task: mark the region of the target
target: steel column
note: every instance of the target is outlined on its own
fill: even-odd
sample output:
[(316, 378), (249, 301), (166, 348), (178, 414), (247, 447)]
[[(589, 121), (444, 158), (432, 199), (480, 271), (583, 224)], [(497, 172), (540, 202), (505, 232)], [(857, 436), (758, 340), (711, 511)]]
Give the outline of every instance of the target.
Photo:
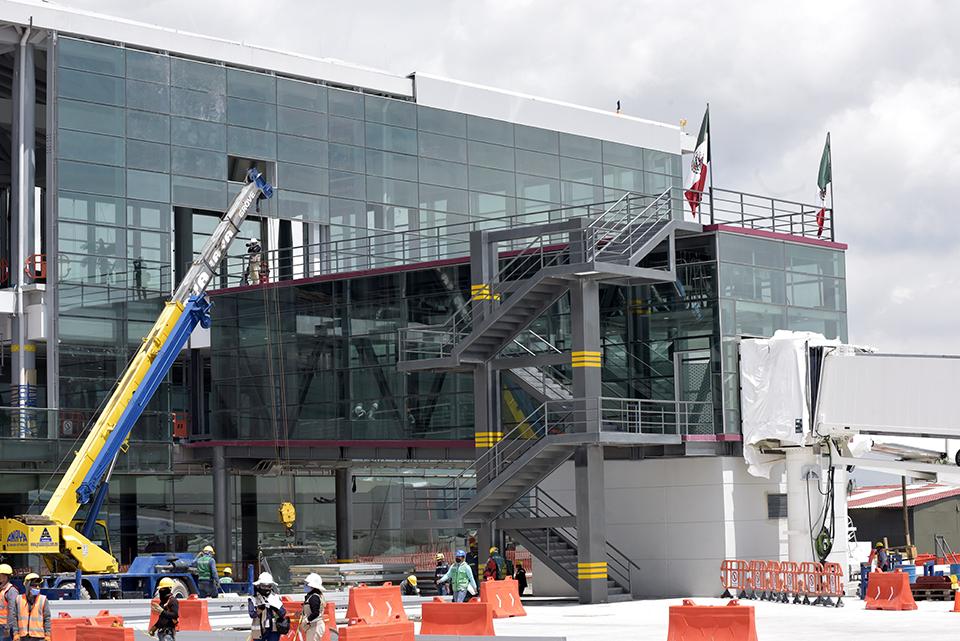
[(229, 490), (229, 473), (226, 462), (224, 446), (214, 446), (212, 450), (214, 533), (214, 547), (216, 551), (217, 557), (220, 562), (231, 562), (233, 558), (232, 541), (232, 532), (230, 516), (231, 498)]
[(603, 603), (608, 601), (608, 577), (605, 528), (606, 522), (605, 507), (604, 462), (603, 447), (598, 445), (587, 445), (579, 448), (575, 456), (576, 501), (579, 591), (580, 603)]
[(599, 285), (598, 281), (579, 279), (570, 288), (572, 343), (573, 398), (587, 399), (578, 411), (577, 420), (583, 422), (585, 431), (600, 431), (599, 410), (599, 399), (602, 394), (601, 371), (601, 352), (599, 306)]
[(335, 499), (336, 521), (336, 549), (338, 562), (346, 562), (354, 560), (353, 535), (353, 472), (349, 467), (335, 468)]

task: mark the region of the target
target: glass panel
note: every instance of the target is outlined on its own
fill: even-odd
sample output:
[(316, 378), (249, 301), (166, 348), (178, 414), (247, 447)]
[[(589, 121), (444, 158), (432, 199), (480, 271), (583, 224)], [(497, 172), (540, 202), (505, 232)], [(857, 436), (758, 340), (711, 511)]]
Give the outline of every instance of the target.
[(327, 198), (318, 195), (301, 193), (285, 189), (278, 192), (278, 212), (281, 217), (312, 222), (327, 223), (329, 219), (328, 205)]
[(280, 107), (277, 114), (277, 121), (278, 131), (313, 138), (327, 138), (327, 118), (325, 114), (309, 111)]
[(725, 297), (769, 303), (782, 304), (786, 302), (784, 275), (782, 271), (721, 263), (720, 272), (720, 295)]
[(165, 143), (169, 142), (170, 129), (169, 116), (144, 112), (127, 110), (126, 114), (127, 118), (127, 137)]
[(157, 262), (169, 259), (170, 253), (169, 234), (137, 230), (128, 230), (127, 235), (127, 255), (131, 258), (139, 258), (144, 260)]
[(218, 94), (225, 94), (226, 80), (225, 67), (177, 58), (171, 58), (171, 85)]
[(518, 149), (524, 149), (541, 152), (549, 154), (558, 154), (558, 133), (554, 131), (521, 125), (515, 125), (515, 144)]
[(466, 141), (462, 139), (424, 132), (421, 132), (419, 136), (419, 151), (420, 155), (454, 162), (466, 163), (467, 159)]
[[(170, 218), (171, 208), (169, 204), (128, 201), (126, 207), (128, 223), (131, 227), (141, 227), (154, 230), (170, 231)], [(169, 260), (168, 254), (164, 260)]]
[(124, 50), (118, 47), (69, 38), (61, 38), (58, 42), (57, 54), (58, 65), (62, 67), (78, 69), (116, 76), (124, 76)]
[(71, 129), (122, 136), (124, 135), (124, 112), (119, 108), (60, 99), (58, 103), (58, 117), (60, 129)]
[(738, 301), (735, 306), (735, 335), (742, 335), (764, 337), (772, 336), (776, 330), (785, 328), (785, 307), (758, 303)]
[(562, 204), (567, 205), (584, 205), (602, 202), (604, 201), (604, 191), (602, 187), (589, 185), (587, 184), (561, 181), (562, 197)]
[(329, 175), (329, 191), (331, 196), (363, 200), (366, 196), (366, 190), (364, 176), (360, 174), (330, 170)]
[(366, 150), (366, 165), (368, 174), (404, 180), (416, 181), (418, 177), (418, 168), (417, 157), (373, 150)]
[(368, 201), (408, 207), (417, 207), (418, 193), (417, 183), (368, 176), (366, 182), (366, 196)]
[(409, 102), (384, 98), (378, 96), (366, 95), (365, 100), (365, 115), (367, 121), (410, 128), (417, 128), (417, 113), (416, 104)]
[(833, 312), (792, 308), (788, 308), (787, 328), (797, 331), (810, 331), (819, 333), (830, 339), (839, 338), (846, 341), (846, 315), (838, 312)]
[(554, 178), (559, 177), (559, 158), (558, 156), (517, 149), (516, 152), (516, 166), (518, 172), (544, 176)]
[(427, 131), (435, 133), (460, 137), (466, 137), (466, 116), (459, 113), (422, 106), (417, 107), (418, 117), (418, 126), (421, 131)]
[(495, 218), (510, 215), (516, 213), (516, 202), (514, 198), (505, 196), (474, 192), (470, 192), (469, 196), (470, 200), (470, 214), (477, 216)]
[(845, 277), (843, 253), (839, 251), (808, 246), (791, 243), (785, 243), (786, 253), (787, 269), (793, 271), (839, 277)]
[(784, 243), (750, 237), (742, 235), (720, 233), (719, 237), (720, 259), (725, 262), (734, 262), (783, 269), (784, 265)]
[(470, 165), (477, 165), (497, 169), (512, 171), (515, 169), (515, 150), (511, 147), (505, 147), (482, 142), (468, 141), (468, 157)]
[(514, 124), (491, 119), (467, 115), (467, 126), (468, 136), (470, 139), (512, 147), (514, 146)]
[(228, 205), (227, 190), (227, 181), (217, 181), (188, 177), (172, 176), (172, 202), (176, 205), (188, 206), (219, 211)]
[(66, 190), (120, 196), (124, 196), (124, 174), (123, 169), (114, 167), (62, 160), (58, 162), (59, 182), (59, 187)]
[(252, 129), (228, 126), (227, 136), (228, 152), (233, 155), (257, 159), (274, 159), (276, 155), (276, 134)]
[(226, 126), (222, 124), (183, 118), (175, 117), (171, 119), (171, 133), (172, 139), (176, 144), (187, 146), (220, 151), (226, 151)]
[(644, 163), (643, 167), (645, 171), (669, 175), (680, 175), (673, 171), (678, 164), (673, 161), (679, 157), (675, 154), (670, 154), (666, 152), (644, 149), (643, 151)]
[(517, 195), (522, 198), (544, 202), (556, 203), (560, 203), (560, 190), (559, 181), (543, 177), (528, 176), (521, 174), (516, 174), (517, 190)]
[(792, 306), (816, 308), (837, 311), (846, 311), (845, 286), (845, 280), (799, 273), (787, 272), (787, 303)]
[(515, 185), (516, 178), (512, 172), (502, 171), (480, 167), (470, 167), (469, 173), (471, 190), (512, 196), (516, 194)]
[(170, 105), (169, 86), (133, 80), (126, 80), (126, 99), (128, 107), (148, 111), (154, 111), (168, 114)]
[(327, 89), (321, 85), (289, 79), (279, 78), (277, 82), (277, 104), (285, 106), (323, 112), (327, 110)]
[(124, 106), (124, 82), (122, 78), (66, 69), (62, 69), (59, 73), (58, 82), (58, 95), (64, 98), (72, 98), (113, 105)]
[(602, 143), (603, 163), (643, 170), (643, 149), (615, 142), (603, 141)]
[(224, 180), (227, 176), (227, 158), (223, 152), (209, 151), (193, 148), (178, 147), (174, 146), (171, 151), (173, 173), (188, 176), (193, 176), (218, 180)]
[(599, 162), (602, 160), (602, 148), (601, 141), (594, 139), (561, 132), (559, 135), (559, 150), (561, 155)]
[(601, 165), (597, 163), (568, 158), (560, 158), (561, 172), (561, 179), (595, 185), (603, 185), (603, 169)]
[(164, 84), (169, 84), (170, 78), (170, 60), (168, 56), (130, 49), (126, 49), (126, 76), (130, 78)]
[(365, 171), (364, 155), (364, 150), (360, 148), (342, 145), (329, 144), (329, 166), (334, 169), (357, 172), (361, 173)]
[(625, 191), (633, 191), (643, 193), (644, 189), (643, 171), (605, 165), (603, 166), (604, 178), (603, 183), (605, 187)]
[(278, 163), (278, 186), (280, 190), (290, 189), (297, 191), (325, 194), (328, 192), (327, 173), (325, 169), (302, 165), (283, 163)]
[(328, 109), (331, 114), (346, 116), (359, 119), (364, 117), (363, 93), (332, 89), (328, 89)]
[(331, 116), (328, 120), (328, 136), (330, 141), (362, 146), (364, 143), (364, 126), (363, 122), (356, 120)]
[(168, 174), (163, 174), (137, 170), (127, 169), (127, 195), (132, 198), (157, 201), (169, 201), (170, 195), (170, 179)]
[(105, 256), (118, 257), (123, 255), (124, 251), (122, 238), (118, 239), (118, 228), (71, 223), (64, 223), (58, 227), (58, 235), (61, 251), (69, 253), (79, 253), (94, 254), (98, 256)]
[(59, 149), (59, 156), (63, 158), (105, 164), (124, 166), (124, 147), (122, 138), (65, 130), (60, 132), (58, 141)]
[(417, 132), (413, 130), (371, 123), (366, 123), (366, 140), (367, 146), (399, 153), (417, 154)]
[(227, 68), (227, 93), (231, 96), (272, 103), (276, 103), (276, 81), (273, 76), (239, 69)]
[(58, 196), (58, 218), (111, 225), (123, 225), (123, 200), (114, 198), (73, 193), (61, 191)]
[(275, 132), (277, 123), (277, 114), (275, 105), (231, 97), (227, 101), (227, 121), (230, 124)]
[(467, 166), (461, 164), (426, 158), (419, 158), (419, 179), (422, 182), (466, 189), (468, 185)]
[(171, 91), (171, 113), (214, 122), (226, 123), (226, 99), (223, 95), (183, 89), (174, 87)]
[(424, 209), (468, 214), (468, 200), (466, 191), (422, 184), (420, 186), (420, 207)]
[(327, 143), (323, 141), (280, 134), (277, 139), (279, 160), (324, 167), (328, 165), (327, 159), (328, 155)]

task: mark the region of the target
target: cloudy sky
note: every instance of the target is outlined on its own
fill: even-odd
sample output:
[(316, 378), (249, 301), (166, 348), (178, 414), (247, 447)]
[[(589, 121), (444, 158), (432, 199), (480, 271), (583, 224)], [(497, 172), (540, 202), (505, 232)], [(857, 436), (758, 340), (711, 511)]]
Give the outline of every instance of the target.
[(887, 0), (835, 2), (690, 2), (679, 4), (633, 0), (495, 0), (365, 1), (275, 0), (271, 2), (155, 0), (73, 0), (62, 4), (184, 30), (362, 64), (401, 74), (422, 71), (601, 108), (613, 108), (618, 98), (628, 114), (673, 123), (687, 117), (694, 132), (707, 100), (711, 103), (716, 186), (812, 202), (816, 193), (816, 177), (825, 131), (832, 132), (838, 239), (851, 245), (847, 257), (850, 340), (894, 352), (960, 353), (960, 238), (953, 199), (960, 173), (960, 136), (960, 86), (956, 67), (960, 45), (953, 32), (960, 19), (960, 3), (914, 1), (908, 6)]

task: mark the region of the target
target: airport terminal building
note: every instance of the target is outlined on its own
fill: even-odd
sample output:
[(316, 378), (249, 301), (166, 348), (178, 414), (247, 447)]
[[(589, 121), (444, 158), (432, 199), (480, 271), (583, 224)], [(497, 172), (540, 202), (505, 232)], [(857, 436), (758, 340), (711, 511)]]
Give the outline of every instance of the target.
[[(0, 405), (1, 516), (35, 510), (168, 297), (254, 165), (276, 185), (276, 195), (248, 218), (211, 292), (213, 327), (194, 334), (117, 461), (106, 509), (113, 548), (123, 564), (143, 550), (194, 550), (214, 542), (221, 561), (253, 562), (260, 548), (317, 547), (336, 560), (452, 549), (475, 535), (480, 543), (512, 541), (530, 550), (546, 585), (603, 601), (609, 593), (690, 594), (713, 586), (720, 559), (783, 556), (785, 519), (772, 508), (784, 485), (747, 476), (740, 454), (738, 340), (789, 328), (847, 339), (844, 249), (833, 235), (831, 211), (821, 238), (816, 225), (818, 206), (712, 187), (693, 220), (681, 192), (694, 139), (677, 126), (422, 74), (398, 75), (35, 3), (0, 1), (0, 342)], [(288, 499), (298, 508), (297, 524), (289, 531), (277, 518), (277, 506)], [(254, 271), (242, 245), (254, 237), (264, 246)]]

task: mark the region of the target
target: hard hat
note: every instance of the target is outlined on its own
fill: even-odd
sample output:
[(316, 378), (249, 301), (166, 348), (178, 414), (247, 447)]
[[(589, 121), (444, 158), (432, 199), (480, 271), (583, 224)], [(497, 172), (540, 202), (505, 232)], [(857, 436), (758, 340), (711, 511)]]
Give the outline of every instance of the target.
[(436, 558), (436, 560), (440, 561), (445, 560), (444, 554), (440, 553), (437, 553)]
[(222, 571), (227, 575), (232, 575), (232, 568), (228, 567), (227, 567)]
[(38, 574), (34, 573), (31, 572), (24, 577), (23, 581), (25, 584), (30, 582), (36, 580), (38, 581), (40, 578)]
[(884, 547), (884, 543), (882, 541), (878, 541), (875, 546), (877, 548), (882, 548)]
[(13, 574), (13, 568), (8, 564), (4, 563), (0, 565), (0, 574), (8, 575), (8, 576)]
[(417, 586), (417, 577), (414, 575), (410, 575), (407, 577), (407, 581), (413, 586)]
[(323, 584), (322, 577), (315, 573), (310, 573), (305, 579), (305, 584), (312, 589), (323, 590)]
[(247, 244), (256, 244), (260, 242), (258, 238), (254, 237), (250, 239)]
[(162, 589), (167, 588), (172, 589), (176, 587), (176, 584), (173, 579), (168, 577), (164, 577), (159, 581), (157, 585), (158, 589)]
[(455, 557), (460, 558), (465, 557), (466, 555), (464, 551), (465, 550), (459, 549), (455, 552)]
[(489, 549), (489, 553), (492, 554), (498, 552), (498, 548), (495, 546), (494, 546)]
[(215, 552), (213, 547), (209, 545), (206, 545), (202, 550), (202, 552), (210, 554), (214, 554)]
[(266, 585), (271, 586), (276, 585), (273, 577), (271, 573), (267, 572), (262, 572), (254, 583), (254, 585)]

